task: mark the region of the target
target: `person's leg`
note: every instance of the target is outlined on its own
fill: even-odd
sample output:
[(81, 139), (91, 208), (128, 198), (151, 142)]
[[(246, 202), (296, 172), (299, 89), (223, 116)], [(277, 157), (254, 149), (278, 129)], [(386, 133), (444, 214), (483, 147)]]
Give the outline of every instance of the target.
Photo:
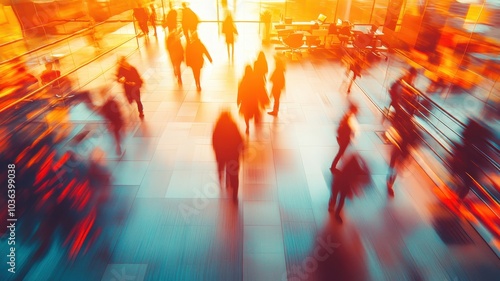
[(230, 43), (226, 43), (227, 51), (228, 59), (229, 61), (231, 57), (230, 56)]
[(336, 220), (340, 223), (344, 222), (343, 221), (340, 215), (341, 210), (342, 211), (345, 201), (346, 194), (343, 192), (341, 192), (340, 195), (339, 204), (338, 202), (337, 209), (335, 210), (335, 214)]
[(135, 96), (135, 101), (136, 101), (139, 113), (140, 118), (141, 117), (144, 117), (143, 106), (142, 101), (141, 103), (140, 91), (138, 90)]
[(336, 206), (338, 193), (339, 191), (337, 187), (336, 186), (332, 186), (332, 193), (329, 201), (328, 210), (330, 211), (334, 211)]
[(228, 166), (226, 170), (226, 175), (229, 179), (229, 181), (230, 185), (233, 190), (233, 199), (237, 199), (238, 195), (239, 181), (239, 163), (238, 159), (233, 159), (228, 162)]
[(174, 66), (174, 73), (177, 78), (177, 81), (179, 85), (182, 85), (181, 68), (181, 62), (176, 62)]
[(397, 175), (395, 166), (398, 162), (398, 160), (400, 157), (400, 152), (399, 148), (395, 147), (394, 146), (391, 156), (389, 168), (389, 173), (387, 179), (387, 187), (388, 193), (390, 196), (394, 196), (393, 185)]
[(201, 69), (199, 68), (192, 68), (193, 72), (193, 74), (196, 86), (198, 91), (202, 90), (201, 89), (200, 76)]
[(143, 19), (141, 22), (141, 28), (144, 34), (147, 35), (149, 34), (149, 30), (147, 20), (144, 21)]
[(249, 132), (249, 123), (250, 117), (247, 115), (244, 116), (246, 127), (246, 131), (245, 131), (247, 135)]
[(115, 141), (116, 145), (116, 153), (119, 155), (121, 155), (122, 152), (121, 147), (121, 136), (120, 132), (121, 128), (119, 126), (113, 125), (112, 124), (112, 128)]
[(234, 43), (235, 42), (231, 43), (231, 61), (234, 61)]
[(330, 169), (332, 170), (336, 169), (336, 167), (341, 157), (342, 157), (346, 150), (349, 144), (349, 141), (344, 141), (340, 143), (339, 144), (339, 150), (332, 163)]
[(280, 104), (280, 93), (278, 92), (279, 93), (275, 93), (274, 98), (274, 102), (273, 111), (276, 115), (278, 113)]
[(190, 41), (189, 32), (188, 27), (187, 29), (184, 25), (182, 28), (183, 29), (183, 33), (186, 39), (186, 42), (189, 43)]
[(154, 20), (151, 20), (151, 25), (153, 29), (154, 33), (154, 36), (157, 36), (156, 25)]
[(224, 177), (225, 161), (224, 161), (221, 159), (217, 159), (217, 166), (219, 181), (220, 187), (222, 188), (224, 184)]

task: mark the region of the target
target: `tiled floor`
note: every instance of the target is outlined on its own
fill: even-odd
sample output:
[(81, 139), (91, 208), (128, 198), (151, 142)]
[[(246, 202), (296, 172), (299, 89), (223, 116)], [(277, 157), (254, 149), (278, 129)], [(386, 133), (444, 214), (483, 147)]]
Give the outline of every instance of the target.
[[(143, 97), (146, 117), (141, 123), (134, 106), (130, 108), (127, 136), (124, 141), (125, 154), (122, 159), (115, 157), (111, 139), (105, 132), (96, 134), (94, 144), (108, 152), (107, 161), (113, 176), (113, 188), (110, 200), (98, 222), (104, 231), (86, 253), (70, 263), (57, 243), (42, 263), (33, 266), (26, 280), (243, 280), (269, 281), (287, 280), (494, 280), (500, 275), (500, 261), (464, 219), (452, 217), (432, 194), (433, 183), (413, 161), (406, 163), (395, 184), (396, 198), (388, 199), (385, 188), (389, 148), (375, 133), (384, 129), (381, 117), (357, 87), (350, 96), (360, 107), (359, 123), (360, 131), (350, 149), (358, 151), (368, 162), (371, 172), (371, 184), (363, 195), (347, 201), (344, 211), (344, 224), (337, 224), (327, 211), (331, 178), (328, 168), (338, 148), (335, 138), (336, 129), (347, 103), (345, 94), (339, 91), (345, 71), (333, 53), (317, 51), (294, 61), (284, 57), (287, 62), (287, 86), (278, 118), (264, 114), (262, 123), (251, 126), (240, 172), (239, 204), (233, 204), (228, 190), (219, 188), (211, 142), (213, 124), (222, 108), (230, 108), (242, 128), (244, 124), (237, 112), (236, 102), (237, 84), (245, 64), (254, 60), (260, 47), (257, 30), (241, 25), (234, 63), (228, 63), (223, 39), (216, 37), (216, 30), (202, 24), (200, 33), (214, 59), (214, 64), (207, 63), (202, 75), (202, 92), (196, 92), (190, 70), (183, 68), (184, 85), (180, 87), (175, 84), (162, 39), (151, 39), (129, 59), (139, 69), (146, 81)], [(436, 218), (455, 219), (470, 237), (469, 243), (457, 245), (444, 242), (435, 229)], [(79, 122), (97, 126), (99, 121), (83, 107), (73, 108), (73, 115)], [(274, 68), (272, 48), (265, 48), (270, 70)], [(120, 86), (114, 85), (112, 92), (120, 96)], [(19, 255), (24, 258), (31, 250), (26, 247)], [(20, 267), (31, 266), (20, 262)]]

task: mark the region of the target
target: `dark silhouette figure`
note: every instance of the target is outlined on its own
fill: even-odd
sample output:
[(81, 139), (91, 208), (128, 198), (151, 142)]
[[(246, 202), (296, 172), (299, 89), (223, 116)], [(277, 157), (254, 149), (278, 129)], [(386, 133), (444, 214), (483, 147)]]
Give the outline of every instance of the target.
[(149, 20), (154, 31), (154, 36), (157, 36), (156, 25), (156, 18), (157, 16), (156, 11), (154, 5), (155, 4), (150, 4), (150, 8), (151, 12), (149, 16)]
[[(252, 88), (256, 95), (258, 100), (259, 109), (264, 109), (270, 104), (270, 100), (268, 95), (266, 86), (267, 82), (268, 64), (264, 52), (260, 51), (258, 55), (257, 59), (254, 63), (254, 76), (253, 74), (254, 80)], [(261, 112), (262, 111), (258, 110), (255, 115), (255, 120), (257, 123), (260, 122), (261, 116)]]
[[(389, 90), (389, 94), (391, 99), (389, 106), (390, 109), (391, 105), (394, 109), (396, 111), (400, 110), (404, 108), (409, 109), (407, 106), (409, 97), (403, 97), (404, 91), (403, 81), (412, 86), (417, 75), (417, 70), (412, 67), (402, 76), (395, 81), (391, 86)], [(413, 111), (410, 108), (409, 112)]]
[(358, 111), (357, 105), (351, 104), (348, 110), (344, 115), (341, 120), (339, 126), (337, 130), (337, 141), (339, 145), (339, 150), (332, 163), (330, 169), (332, 172), (335, 170), (338, 163), (340, 159), (343, 155), (347, 149), (350, 143), (354, 133), (354, 127), (355, 117)]
[(16, 91), (22, 93), (26, 93), (30, 90), (32, 85), (37, 85), (38, 83), (38, 79), (33, 75), (29, 73), (24, 65), (21, 65), (16, 68), (16, 72), (15, 76), (17, 79), (13, 82), (16, 83), (20, 88)]
[(165, 25), (168, 29), (169, 34), (170, 33), (176, 31), (177, 31), (177, 11), (174, 9), (173, 8), (171, 2), (170, 3), (170, 9), (168, 13), (167, 14), (165, 21)]
[(258, 78), (262, 78), (263, 82), (264, 80), (264, 85), (267, 80), (268, 66), (268, 64), (265, 55), (263, 51), (259, 52), (257, 59), (254, 63), (254, 73), (257, 79)]
[(148, 21), (148, 15), (147, 10), (143, 7), (133, 8), (133, 14), (136, 19), (138, 23), (139, 27), (144, 35), (148, 35), (149, 34)]
[(116, 151), (117, 155), (122, 155), (121, 142), (121, 134), (124, 123), (123, 119), (118, 102), (112, 98), (108, 98), (101, 108), (102, 115), (105, 117), (109, 124), (109, 128), (112, 133), (115, 140), (116, 146)]
[(402, 110), (395, 111), (395, 114), (392, 123), (394, 129), (398, 136), (396, 138), (391, 153), (389, 173), (387, 179), (387, 185), (388, 195), (393, 197), (394, 195), (393, 185), (397, 175), (396, 170), (396, 166), (406, 160), (410, 154), (411, 147), (417, 145), (419, 141), (419, 133), (413, 119), (412, 115)]
[(285, 67), (283, 61), (277, 57), (275, 57), (275, 69), (270, 78), (270, 82), (271, 81), (273, 85), (271, 90), (271, 94), (274, 98), (274, 102), (273, 111), (267, 113), (274, 116), (277, 116), (279, 111), (281, 93), (285, 86)]
[(101, 44), (100, 42), (101, 36), (96, 30), (96, 23), (94, 18), (93, 17), (89, 17), (88, 32), (88, 37), (89, 43), (93, 45), (97, 50), (101, 49)]
[(177, 31), (173, 31), (169, 33), (169, 34), (166, 40), (167, 51), (168, 51), (173, 68), (175, 76), (179, 85), (182, 85), (181, 68), (181, 64), (184, 59), (184, 50), (181, 42), (180, 35)]
[(478, 181), (481, 172), (487, 163), (487, 161), (482, 154), (490, 155), (488, 154), (489, 148), (488, 141), (493, 138), (493, 133), (488, 128), (488, 127), (479, 120), (469, 119), (462, 134), (462, 144), (454, 144), (451, 163), (451, 169), (456, 178), (460, 180), (461, 184), (456, 192), (459, 198), (462, 200), (466, 197), (470, 190), (474, 185), (474, 181)]
[(132, 103), (132, 101), (136, 101), (140, 118), (144, 118), (143, 106), (141, 100), (141, 96), (140, 89), (143, 85), (143, 81), (138, 72), (136, 68), (130, 65), (127, 61), (125, 57), (121, 57), (118, 62), (118, 70), (116, 75), (119, 82), (123, 84), (125, 94), (129, 103)]
[(354, 59), (350, 65), (348, 71), (348, 73), (349, 75), (352, 70), (353, 75), (349, 82), (347, 93), (349, 94), (351, 90), (351, 88), (353, 84), (358, 77), (361, 77), (361, 68), (362, 70), (361, 63), (362, 63), (361, 58), (358, 57)]
[(237, 29), (235, 25), (231, 14), (228, 14), (222, 24), (222, 32), (225, 36), (226, 45), (227, 47), (228, 59), (234, 61), (234, 47), (235, 35), (239, 35)]
[(61, 75), (59, 70), (54, 70), (53, 68), (53, 64), (52, 62), (49, 62), (45, 63), (45, 69), (42, 73), (40, 77), (40, 79), (42, 83), (42, 85), (45, 85), (55, 80), (61, 76), (59, 75)]
[(214, 128), (212, 139), (213, 148), (214, 150), (218, 167), (218, 174), (221, 187), (225, 184), (226, 188), (232, 188), (233, 192), (233, 199), (237, 201), (239, 182), (239, 173), (240, 157), (244, 148), (243, 138), (240, 133), (236, 123), (229, 112), (225, 111), (219, 117)]
[(254, 76), (252, 68), (249, 64), (245, 68), (245, 72), (239, 85), (238, 92), (237, 100), (237, 104), (240, 112), (244, 117), (245, 122), (246, 126), (246, 134), (250, 133), (249, 132), (249, 120), (257, 115), (259, 111), (259, 104), (258, 97), (254, 91)]
[[(332, 182), (332, 193), (329, 201), (328, 212), (334, 212), (336, 220), (340, 223), (342, 223), (342, 219), (340, 215), (345, 202), (346, 197), (348, 198), (352, 198), (354, 194), (360, 193), (362, 187), (364, 187), (369, 179), (369, 173), (367, 163), (357, 154), (353, 154), (348, 157), (339, 173), (334, 178)], [(338, 204), (336, 203), (338, 198)]]
[(200, 76), (201, 69), (204, 64), (204, 56), (206, 56), (208, 60), (212, 63), (212, 59), (208, 51), (203, 43), (201, 42), (196, 33), (193, 33), (191, 42), (187, 44), (186, 49), (186, 65), (192, 69), (194, 78), (196, 85), (197, 91), (201, 91)]
[(190, 35), (197, 31), (197, 27), (199, 22), (199, 19), (197, 15), (188, 7), (186, 2), (183, 2), (182, 5), (183, 9), (182, 14), (182, 21), (181, 19), (182, 27), (183, 31), (186, 38), (186, 42), (190, 42)]

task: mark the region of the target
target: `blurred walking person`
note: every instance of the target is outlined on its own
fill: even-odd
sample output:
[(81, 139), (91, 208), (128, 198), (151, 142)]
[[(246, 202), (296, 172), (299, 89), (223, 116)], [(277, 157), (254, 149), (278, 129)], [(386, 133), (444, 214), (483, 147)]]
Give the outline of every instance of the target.
[(148, 35), (149, 34), (148, 21), (148, 14), (146, 8), (145, 8), (141, 6), (133, 9), (133, 14), (136, 19), (138, 23), (139, 27), (144, 35)]
[(192, 34), (192, 38), (191, 42), (187, 44), (186, 49), (186, 65), (192, 69), (193, 74), (197, 90), (197, 91), (201, 91), (201, 87), (200, 80), (201, 70), (204, 64), (204, 56), (206, 56), (208, 60), (212, 63), (212, 59), (208, 51), (205, 46), (198, 37), (196, 32)]
[(458, 197), (462, 200), (466, 197), (470, 190), (475, 185), (473, 181), (478, 181), (481, 173), (488, 163), (484, 155), (492, 155), (488, 152), (491, 151), (488, 141), (493, 138), (493, 134), (485, 123), (482, 121), (469, 118), (462, 134), (462, 143), (454, 143), (453, 147), (451, 163), (451, 170), (454, 175), (456, 180), (460, 182), (456, 191)]
[(191, 35), (197, 31), (197, 27), (199, 22), (199, 19), (197, 15), (189, 8), (187, 3), (183, 1), (182, 6), (183, 7), (182, 14), (182, 18), (181, 22), (183, 31), (186, 39), (186, 42), (190, 43), (190, 35)]
[(397, 175), (397, 166), (400, 166), (407, 159), (410, 154), (410, 149), (419, 143), (420, 138), (418, 130), (413, 119), (413, 116), (405, 111), (397, 110), (392, 121), (393, 131), (395, 136), (391, 138), (393, 143), (389, 167), (389, 173), (387, 177), (387, 190), (390, 197), (394, 196), (393, 186)]
[(234, 47), (235, 35), (239, 35), (235, 25), (231, 14), (228, 11), (228, 14), (222, 24), (222, 32), (225, 36), (226, 46), (227, 46), (228, 60), (234, 61)]
[(262, 78), (264, 85), (267, 81), (268, 65), (266, 57), (263, 51), (260, 51), (256, 60), (254, 63), (254, 70), (253, 68), (256, 77), (258, 78)]
[(154, 4), (150, 4), (150, 9), (149, 20), (154, 31), (154, 36), (157, 36), (156, 25), (156, 21), (157, 15), (156, 10)]
[(123, 84), (125, 94), (129, 103), (136, 102), (138, 107), (139, 117), (144, 118), (143, 105), (141, 101), (141, 96), (140, 90), (143, 84), (143, 81), (138, 72), (136, 68), (129, 64), (125, 56), (119, 57), (117, 74), (116, 74), (118, 82)]
[(409, 96), (404, 97), (404, 83), (409, 84), (407, 85), (413, 86), (414, 81), (417, 75), (417, 71), (415, 68), (411, 67), (408, 71), (396, 80), (391, 86), (389, 90), (389, 94), (391, 101), (388, 107), (388, 111), (392, 106), (395, 112), (402, 109), (406, 109), (409, 113), (413, 113), (413, 109), (408, 107), (412, 101), (410, 101), (411, 97)]
[(174, 73), (178, 83), (178, 85), (182, 85), (181, 68), (181, 64), (184, 59), (184, 50), (181, 41), (179, 32), (175, 31), (170, 32), (166, 40), (167, 51), (168, 51), (172, 65)]
[(342, 223), (343, 221), (340, 215), (344, 205), (346, 198), (351, 198), (355, 195), (359, 195), (364, 187), (365, 187), (370, 180), (370, 173), (366, 163), (359, 154), (354, 154), (347, 157), (345, 163), (333, 180), (332, 185), (332, 191), (328, 207), (328, 211), (334, 213), (337, 222)]
[(172, 3), (173, 2), (169, 2), (169, 5), (170, 9), (166, 16), (164, 24), (164, 28), (167, 27), (169, 33), (176, 31), (177, 31), (177, 11), (173, 8)]
[(281, 94), (285, 86), (285, 69), (283, 61), (276, 56), (275, 59), (275, 69), (270, 79), (273, 85), (272, 87), (271, 94), (274, 98), (274, 102), (273, 111), (267, 113), (270, 115), (277, 116), (278, 114), (280, 104), (280, 100)]
[(350, 104), (348, 111), (345, 113), (340, 122), (337, 131), (337, 141), (339, 145), (339, 149), (331, 165), (330, 170), (334, 172), (339, 161), (347, 149), (351, 141), (354, 136), (357, 129), (356, 115), (358, 111), (358, 107), (354, 104)]
[(348, 77), (351, 71), (353, 74), (353, 75), (350, 80), (349, 83), (347, 91), (348, 95), (349, 94), (351, 90), (351, 88), (356, 79), (356, 78), (361, 77), (361, 72), (362, 66), (361, 68), (362, 60), (360, 57), (356, 57), (351, 63), (347, 72)]
[(225, 185), (226, 188), (231, 188), (233, 193), (232, 196), (233, 200), (237, 200), (239, 183), (239, 175), (240, 157), (244, 149), (244, 142), (236, 123), (228, 111), (225, 111), (220, 114), (213, 131), (212, 142), (218, 168), (218, 176), (221, 187)]
[[(268, 65), (267, 60), (263, 51), (260, 51), (256, 60), (254, 63), (253, 74), (253, 80), (254, 80), (252, 88), (255, 92), (258, 101), (259, 109), (265, 109), (270, 103), (270, 101), (267, 90), (267, 81)], [(255, 115), (255, 122), (259, 124), (261, 117), (261, 112), (262, 111), (258, 110)]]
[(239, 107), (239, 111), (243, 116), (245, 121), (246, 127), (245, 133), (247, 134), (249, 133), (249, 120), (253, 118), (258, 114), (259, 110), (259, 103), (258, 98), (254, 90), (254, 76), (252, 68), (249, 64), (245, 67), (245, 71), (239, 85), (237, 99), (237, 104)]

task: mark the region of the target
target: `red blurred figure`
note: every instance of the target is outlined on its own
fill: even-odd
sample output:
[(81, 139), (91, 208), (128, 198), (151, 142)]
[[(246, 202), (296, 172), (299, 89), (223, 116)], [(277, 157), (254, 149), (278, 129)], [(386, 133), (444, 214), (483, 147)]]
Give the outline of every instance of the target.
[(188, 7), (186, 2), (183, 2), (182, 5), (183, 8), (182, 13), (182, 28), (185, 36), (188, 43), (190, 42), (190, 35), (191, 35), (197, 31), (197, 27), (199, 22), (198, 16)]
[(231, 13), (230, 15), (229, 11), (227, 16), (222, 24), (222, 32), (225, 36), (225, 39), (227, 47), (228, 59), (230, 59), (234, 62), (234, 35), (238, 35), (238, 32), (235, 25)]
[(150, 4), (150, 9), (151, 11), (149, 15), (149, 20), (151, 24), (154, 31), (154, 36), (157, 36), (156, 25), (156, 18), (157, 16), (154, 4)]
[(238, 89), (237, 104), (239, 107), (240, 112), (244, 117), (245, 122), (246, 126), (246, 134), (250, 133), (249, 132), (249, 120), (257, 115), (259, 111), (259, 103), (258, 98), (255, 92), (253, 91), (254, 87), (254, 76), (252, 68), (249, 64), (245, 68), (245, 72)]
[(200, 78), (201, 73), (201, 69), (204, 64), (204, 56), (206, 56), (208, 60), (212, 63), (212, 59), (208, 51), (203, 43), (201, 42), (196, 33), (192, 33), (192, 40), (187, 44), (186, 49), (186, 65), (192, 68), (192, 70), (197, 90), (197, 91), (201, 91)]
[(168, 51), (173, 68), (175, 76), (179, 85), (182, 85), (181, 68), (181, 64), (184, 59), (184, 50), (180, 39), (180, 35), (177, 31), (173, 31), (169, 33), (169, 34), (166, 40), (167, 51)]
[(489, 148), (488, 141), (493, 138), (493, 133), (489, 130), (488, 126), (481, 121), (472, 119), (469, 119), (462, 134), (462, 144), (454, 144), (451, 161), (451, 169), (453, 173), (461, 182), (457, 191), (456, 190), (458, 197), (462, 200), (466, 197), (470, 190), (470, 188), (474, 186), (474, 181), (479, 181), (480, 173), (487, 163), (484, 154), (489, 155)]
[(281, 93), (283, 90), (285, 86), (285, 67), (283, 61), (277, 57), (275, 57), (275, 69), (271, 76), (270, 80), (273, 84), (272, 88), (271, 93), (274, 99), (274, 102), (273, 111), (267, 113), (276, 117), (278, 114), (280, 102)]
[(42, 73), (40, 77), (43, 86), (55, 80), (60, 77), (60, 71), (58, 70), (54, 70), (53, 68), (53, 64), (52, 62), (49, 62), (45, 63), (45, 69)]
[(119, 82), (123, 84), (125, 94), (129, 103), (135, 100), (137, 104), (140, 119), (144, 117), (143, 106), (141, 100), (141, 96), (140, 89), (143, 85), (143, 81), (138, 72), (136, 68), (129, 64), (126, 57), (119, 57), (118, 66), (118, 70), (116, 75)]
[[(347, 197), (353, 197), (353, 195), (360, 193), (361, 188), (364, 187), (369, 179), (369, 172), (367, 164), (358, 154), (349, 155), (342, 168), (337, 175), (335, 175), (332, 185), (332, 193), (329, 201), (328, 212), (334, 212), (336, 220), (341, 224), (343, 221), (340, 214), (344, 205), (345, 199)], [(338, 199), (338, 206), (337, 203), (337, 197)]]
[(340, 159), (343, 155), (347, 149), (355, 132), (355, 125), (356, 127), (355, 117), (358, 111), (358, 107), (352, 103), (349, 107), (348, 112), (344, 114), (340, 122), (339, 126), (337, 130), (337, 141), (339, 145), (339, 150), (332, 163), (330, 169), (332, 172), (335, 170), (338, 163)]
[[(244, 147), (243, 139), (236, 123), (229, 112), (223, 111), (219, 117), (214, 128), (212, 139), (212, 142), (218, 166), (218, 173), (220, 184), (222, 187), (225, 183), (226, 188), (233, 188), (233, 199), (237, 201), (239, 181), (239, 173), (240, 157)], [(224, 181), (224, 174), (225, 176), (225, 181)]]
[(416, 126), (412, 115), (402, 110), (396, 110), (394, 116), (391, 122), (398, 136), (392, 149), (391, 154), (389, 173), (387, 179), (387, 185), (388, 195), (392, 197), (394, 194), (393, 185), (397, 175), (396, 166), (406, 160), (410, 154), (410, 149), (419, 143), (420, 139), (419, 132)]

